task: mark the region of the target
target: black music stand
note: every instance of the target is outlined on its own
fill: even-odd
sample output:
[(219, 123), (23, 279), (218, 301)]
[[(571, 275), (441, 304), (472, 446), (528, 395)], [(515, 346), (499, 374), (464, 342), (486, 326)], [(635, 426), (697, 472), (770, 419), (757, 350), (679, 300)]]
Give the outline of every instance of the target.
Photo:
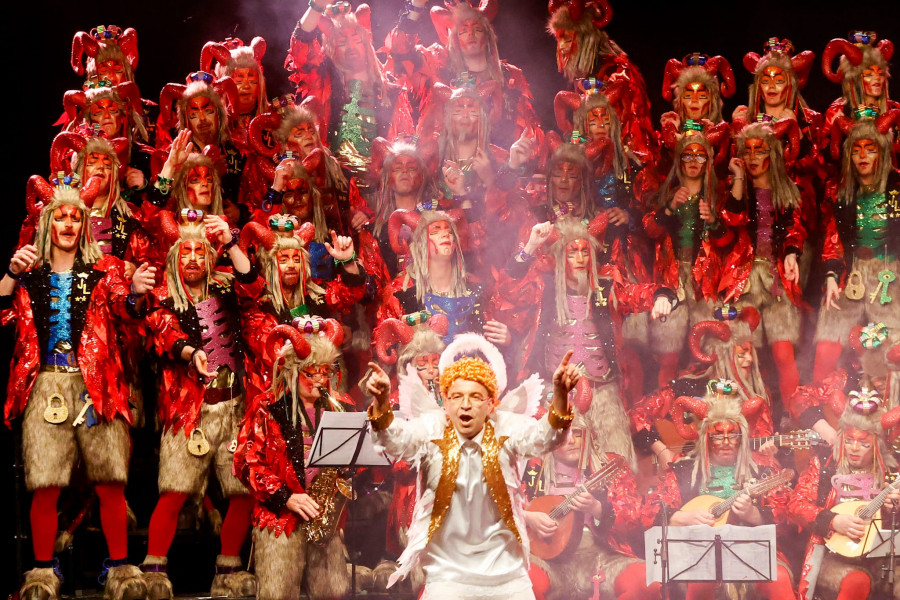
[[(354, 489), (353, 482), (356, 467), (391, 466), (392, 462), (375, 449), (371, 437), (366, 412), (340, 412), (326, 411), (322, 414), (305, 467), (333, 467), (350, 469), (351, 489)], [(348, 550), (351, 562), (351, 597), (356, 597), (356, 557)]]
[[(728, 525), (714, 528), (702, 525), (684, 527), (668, 527), (664, 541), (661, 527), (654, 527), (645, 531), (645, 558), (647, 569), (647, 583), (660, 582), (665, 586), (671, 582), (714, 582), (718, 584), (726, 583), (773, 582), (777, 576), (777, 564), (775, 550), (775, 525), (744, 527)], [(662, 556), (667, 557), (665, 573), (658, 559)]]

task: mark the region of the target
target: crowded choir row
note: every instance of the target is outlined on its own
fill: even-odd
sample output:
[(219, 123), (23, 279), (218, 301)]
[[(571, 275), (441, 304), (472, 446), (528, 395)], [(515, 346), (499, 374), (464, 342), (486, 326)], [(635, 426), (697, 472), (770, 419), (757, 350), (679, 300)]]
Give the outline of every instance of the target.
[[(172, 598), (167, 559), (184, 503), (205, 496), (211, 478), (228, 501), (211, 595), (268, 599), (343, 597), (351, 586), (341, 529), (353, 496), (348, 469), (305, 466), (323, 411), (369, 410), (372, 435), (395, 465), (370, 469), (390, 505), (383, 514), (387, 543), (374, 570), (360, 566), (362, 586), (401, 584), (428, 597), (659, 598), (661, 586), (645, 582), (642, 531), (655, 524), (710, 526), (724, 521), (714, 503), (726, 500), (732, 524), (778, 526), (778, 575), (755, 588), (763, 597), (877, 597), (879, 564), (847, 549), (870, 525), (851, 510), (865, 500), (868, 517), (900, 500), (887, 478), (897, 467), (889, 442), (900, 415), (900, 311), (896, 305), (900, 211), (896, 132), (900, 107), (887, 95), (892, 43), (862, 30), (827, 43), (819, 65), (841, 95), (820, 115), (800, 94), (817, 58), (776, 37), (742, 59), (753, 78), (748, 100), (726, 120), (721, 104), (737, 90), (728, 59), (696, 53), (667, 62), (661, 95), (673, 104), (654, 127), (647, 87), (638, 69), (604, 30), (613, 13), (606, 0), (550, 0), (548, 30), (556, 40), (557, 66), (572, 85), (554, 96), (555, 124), (540, 124), (525, 73), (499, 56), (493, 27), (498, 3), (408, 1), (381, 51), (373, 46), (370, 6), (309, 0), (293, 32), (285, 62), (294, 90), (270, 100), (263, 70), (264, 38), (205, 43), (199, 68), (149, 101), (137, 86), (137, 32), (110, 25), (75, 34), (70, 66), (86, 83), (64, 95), (63, 129), (52, 141), (48, 173), (27, 180), (25, 220), (0, 290), (3, 322), (17, 329), (4, 419), (21, 430), (35, 567), (24, 575), (21, 597), (47, 600), (61, 593), (55, 558), (58, 498), (80, 463), (97, 496), (109, 558), (104, 567), (108, 599)], [(160, 492), (140, 569), (128, 562), (125, 495), (134, 426), (157, 427)], [(247, 571), (240, 552), (252, 528), (255, 573)], [(717, 587), (692, 583), (688, 598), (717, 598)], [(802, 376), (794, 350), (810, 347), (812, 371)], [(578, 537), (563, 531), (566, 511), (573, 511)], [(420, 44), (430, 19), (440, 43)]]

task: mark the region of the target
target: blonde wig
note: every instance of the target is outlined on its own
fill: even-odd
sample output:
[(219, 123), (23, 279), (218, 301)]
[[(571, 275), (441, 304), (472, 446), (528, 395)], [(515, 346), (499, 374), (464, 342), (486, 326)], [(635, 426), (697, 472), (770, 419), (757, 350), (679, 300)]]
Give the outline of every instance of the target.
[(848, 402), (838, 422), (838, 438), (833, 449), (833, 456), (836, 462), (838, 474), (847, 474), (854, 471), (849, 465), (845, 450), (845, 434), (850, 428), (871, 433), (875, 440), (873, 447), (873, 474), (877, 485), (884, 480), (885, 473), (897, 467), (897, 463), (891, 451), (887, 446), (881, 423), (881, 417), (884, 412), (883, 407), (879, 407), (871, 412), (859, 411)]
[(772, 201), (775, 208), (782, 212), (788, 209), (795, 209), (799, 207), (801, 199), (799, 190), (787, 174), (783, 154), (783, 146), (771, 127), (766, 123), (749, 124), (743, 128), (737, 139), (737, 156), (741, 156), (746, 148), (746, 140), (751, 139), (761, 139), (769, 145), (769, 181), (772, 192)]
[(702, 489), (706, 488), (711, 478), (711, 468), (709, 455), (711, 442), (709, 438), (712, 427), (717, 423), (728, 422), (735, 424), (739, 427), (741, 438), (737, 452), (734, 474), (735, 481), (739, 484), (743, 484), (755, 475), (756, 466), (752, 459), (750, 444), (749, 426), (741, 411), (742, 406), (740, 400), (736, 396), (707, 394), (704, 399), (709, 407), (706, 418), (702, 421), (699, 431), (699, 439), (691, 455), (695, 461), (692, 473), (692, 485)]
[(50, 263), (52, 256), (51, 222), (54, 211), (64, 206), (73, 206), (77, 208), (81, 217), (81, 238), (79, 243), (78, 254), (82, 261), (88, 265), (96, 263), (102, 256), (101, 250), (92, 236), (88, 209), (81, 200), (78, 189), (57, 188), (53, 193), (50, 203), (42, 209), (39, 220), (35, 240), (38, 258), (36, 264), (41, 265)]
[(593, 110), (600, 108), (606, 109), (609, 120), (609, 138), (613, 145), (613, 167), (616, 177), (621, 180), (624, 176), (627, 160), (622, 143), (621, 123), (614, 108), (610, 104), (608, 98), (602, 93), (590, 94), (587, 100), (583, 101), (574, 114), (574, 122), (583, 135), (587, 136), (588, 126), (588, 117)]
[(390, 182), (391, 170), (396, 159), (401, 156), (413, 157), (419, 165), (423, 182), (416, 193), (417, 203), (426, 200), (430, 200), (436, 196), (433, 181), (421, 153), (415, 145), (402, 141), (397, 141), (392, 144), (381, 167), (380, 184), (378, 195), (376, 217), (373, 233), (376, 237), (380, 235), (383, 229), (387, 224), (390, 217), (397, 208)]
[(177, 102), (178, 130), (180, 131), (188, 128), (187, 108), (189, 101), (196, 97), (203, 96), (209, 98), (212, 103), (216, 108), (218, 120), (217, 138), (220, 144), (229, 138), (228, 127), (228, 113), (222, 99), (213, 87), (201, 81), (196, 81), (189, 84), (182, 95)]
[(564, 143), (558, 146), (551, 156), (547, 172), (548, 185), (547, 192), (547, 203), (552, 214), (559, 206), (551, 179), (553, 171), (558, 164), (568, 162), (577, 166), (581, 175), (581, 187), (579, 195), (579, 205), (575, 206), (573, 211), (568, 214), (579, 219), (591, 219), (594, 215), (593, 188), (593, 169), (585, 153), (584, 147), (579, 144)]
[(772, 66), (780, 67), (787, 77), (789, 89), (784, 107), (797, 113), (798, 108), (807, 106), (800, 93), (799, 81), (794, 69), (790, 55), (778, 52), (769, 52), (758, 61), (755, 71), (753, 82), (749, 89), (749, 96), (748, 115), (754, 115), (765, 112), (765, 104), (762, 98), (762, 92), (760, 81), (766, 68)]
[(681, 99), (686, 87), (692, 83), (700, 83), (704, 85), (709, 95), (709, 114), (705, 117), (715, 124), (723, 121), (722, 112), (723, 102), (720, 91), (720, 84), (717, 78), (709, 73), (704, 67), (692, 66), (684, 69), (677, 78), (674, 89), (673, 108), (682, 123), (686, 120)]
[(170, 248), (166, 256), (165, 271), (168, 294), (172, 300), (175, 311), (182, 312), (195, 303), (186, 287), (181, 275), (180, 254), (180, 248), (183, 243), (191, 241), (200, 241), (205, 249), (205, 261), (206, 285), (213, 282), (220, 284), (228, 284), (234, 277), (230, 274), (214, 270), (217, 253), (208, 240), (206, 236), (205, 226), (200, 223), (189, 223), (179, 226), (180, 237)]
[(489, 143), (491, 132), (491, 120), (485, 103), (474, 88), (459, 88), (454, 90), (450, 98), (446, 103), (444, 109), (444, 129), (440, 137), (440, 152), (443, 160), (458, 160), (457, 137), (452, 134), (452, 114), (455, 103), (463, 98), (473, 98), (481, 110), (477, 133), (477, 147), (484, 151), (490, 156)]
[[(550, 250), (555, 262), (555, 285), (556, 315), (557, 323), (561, 325), (568, 323), (574, 320), (582, 320), (588, 318), (594, 294), (596, 290), (598, 281), (597, 268), (597, 255), (600, 249), (598, 241), (579, 220), (565, 215), (557, 221), (554, 226), (559, 235)], [(567, 304), (568, 288), (566, 277), (566, 262), (567, 246), (577, 240), (586, 240), (589, 244), (591, 251), (586, 309), (586, 315), (572, 315)]]
[(567, 7), (560, 7), (550, 18), (547, 29), (550, 34), (554, 36), (558, 30), (575, 31), (576, 45), (575, 54), (569, 59), (564, 68), (558, 64), (559, 70), (571, 81), (581, 77), (588, 77), (594, 74), (597, 68), (597, 57), (616, 56), (625, 55), (620, 47), (610, 39), (605, 31), (594, 26), (591, 17), (594, 9), (586, 10), (577, 22), (573, 19)]
[(888, 176), (892, 169), (891, 156), (891, 151), (893, 143), (893, 134), (889, 132), (884, 134), (879, 131), (872, 120), (866, 120), (855, 124), (844, 142), (842, 156), (842, 175), (838, 203), (848, 205), (855, 203), (858, 196), (860, 185), (857, 172), (851, 160), (851, 153), (854, 144), (865, 139), (872, 140), (877, 146), (879, 151), (878, 164), (875, 176), (875, 193), (885, 193)]
[[(278, 312), (282, 312), (305, 303), (305, 297), (307, 293), (315, 300), (324, 294), (324, 289), (311, 280), (311, 271), (309, 263), (309, 253), (299, 238), (292, 235), (277, 235), (271, 250), (262, 245), (257, 248), (257, 255), (262, 273), (267, 285), (267, 294), (273, 306)], [(285, 295), (281, 283), (280, 271), (277, 258), (278, 251), (293, 249), (300, 250), (303, 261), (303, 269), (300, 282), (289, 299)]]
[(673, 154), (673, 164), (657, 196), (657, 204), (659, 208), (664, 208), (671, 199), (677, 189), (685, 185), (681, 168), (682, 163), (680, 158), (686, 147), (691, 144), (699, 144), (706, 150), (707, 156), (703, 186), (700, 193), (710, 204), (711, 211), (715, 212), (717, 204), (717, 195), (718, 183), (713, 166), (715, 156), (715, 152), (704, 136), (700, 134), (682, 135), (676, 144)]
[[(179, 213), (183, 209), (198, 208), (211, 215), (224, 215), (220, 177), (212, 159), (202, 154), (195, 153), (190, 155), (184, 163), (180, 165), (175, 174), (173, 192)], [(212, 202), (209, 207), (194, 207), (188, 198), (187, 187), (190, 172), (192, 168), (201, 166), (208, 167), (213, 177)]]
[[(108, 194), (102, 205), (98, 204), (96, 200), (94, 204), (98, 209), (104, 207), (104, 215), (107, 215), (114, 205), (124, 217), (132, 217), (132, 212), (127, 203), (121, 195), (119, 172), (121, 164), (114, 148), (105, 138), (93, 137), (88, 139), (83, 149), (78, 153), (74, 170), (84, 183), (88, 180), (85, 176), (85, 158), (92, 153), (98, 153), (106, 155), (111, 159), (112, 167)], [(109, 204), (112, 198), (112, 205)]]
[(497, 46), (497, 37), (489, 19), (480, 11), (466, 5), (460, 5), (451, 9), (454, 23), (448, 38), (448, 50), (451, 70), (455, 75), (469, 70), (460, 49), (458, 29), (465, 21), (474, 20), (484, 29), (486, 38), (485, 48), (487, 65), (487, 78), (506, 86), (503, 74)]
[(409, 246), (412, 260), (408, 263), (404, 283), (404, 290), (411, 279), (415, 283), (417, 301), (424, 302), (425, 293), (432, 293), (429, 270), (430, 266), (428, 225), (442, 221), (447, 221), (450, 225), (455, 248), (451, 260), (452, 266), (451, 285), (448, 293), (449, 297), (461, 297), (467, 293), (467, 276), (464, 257), (460, 245), (460, 239), (456, 226), (451, 218), (447, 213), (439, 211), (425, 211), (421, 215)]

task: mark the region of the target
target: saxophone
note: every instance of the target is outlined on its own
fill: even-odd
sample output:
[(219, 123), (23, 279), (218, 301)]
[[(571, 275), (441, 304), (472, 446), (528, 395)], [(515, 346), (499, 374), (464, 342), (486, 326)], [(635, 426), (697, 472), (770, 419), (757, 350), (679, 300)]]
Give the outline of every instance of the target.
[[(324, 546), (329, 542), (336, 530), (347, 501), (353, 498), (353, 491), (350, 481), (342, 477), (341, 468), (333, 467), (322, 467), (313, 479), (306, 492), (319, 506), (319, 516), (306, 522), (303, 529), (306, 542)], [(321, 397), (332, 410), (344, 412), (343, 406), (332, 398), (325, 387), (319, 388)]]

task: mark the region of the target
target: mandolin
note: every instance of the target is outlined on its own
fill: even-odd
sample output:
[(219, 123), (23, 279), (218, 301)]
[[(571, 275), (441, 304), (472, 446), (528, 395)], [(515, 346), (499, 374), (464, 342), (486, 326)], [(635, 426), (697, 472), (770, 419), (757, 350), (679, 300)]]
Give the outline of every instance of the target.
[[(821, 437), (818, 433), (812, 430), (800, 430), (784, 434), (776, 434), (771, 436), (755, 437), (750, 439), (750, 448), (753, 450), (759, 450), (766, 442), (773, 441), (777, 446), (787, 448), (791, 450), (807, 450), (815, 446), (828, 445)], [(696, 445), (694, 442), (688, 442), (680, 446), (666, 446), (671, 450), (679, 450), (683, 453), (686, 454), (693, 450)]]
[(829, 550), (846, 557), (859, 557), (867, 554), (878, 541), (878, 535), (877, 530), (881, 528), (881, 517), (880, 510), (885, 501), (887, 496), (891, 491), (900, 490), (900, 478), (897, 478), (869, 502), (862, 500), (844, 502), (836, 505), (830, 509), (833, 513), (840, 514), (854, 515), (869, 523), (861, 539), (857, 540), (833, 531), (825, 538), (825, 545)]
[(785, 469), (776, 474), (772, 474), (760, 480), (754, 484), (737, 492), (725, 499), (711, 495), (700, 495), (687, 502), (680, 510), (684, 511), (705, 510), (711, 513), (716, 519), (714, 527), (725, 525), (730, 515), (730, 510), (735, 501), (743, 495), (759, 496), (791, 481), (796, 473), (791, 469)]
[(603, 488), (616, 478), (620, 473), (629, 468), (624, 457), (616, 455), (611, 461), (607, 462), (573, 492), (565, 496), (541, 496), (534, 499), (527, 508), (528, 511), (546, 513), (558, 523), (557, 531), (550, 537), (543, 537), (529, 530), (530, 552), (543, 560), (549, 560), (560, 556), (570, 548), (574, 550), (580, 543), (584, 522), (581, 516), (574, 513), (571, 503), (576, 496), (585, 491), (592, 492)]

